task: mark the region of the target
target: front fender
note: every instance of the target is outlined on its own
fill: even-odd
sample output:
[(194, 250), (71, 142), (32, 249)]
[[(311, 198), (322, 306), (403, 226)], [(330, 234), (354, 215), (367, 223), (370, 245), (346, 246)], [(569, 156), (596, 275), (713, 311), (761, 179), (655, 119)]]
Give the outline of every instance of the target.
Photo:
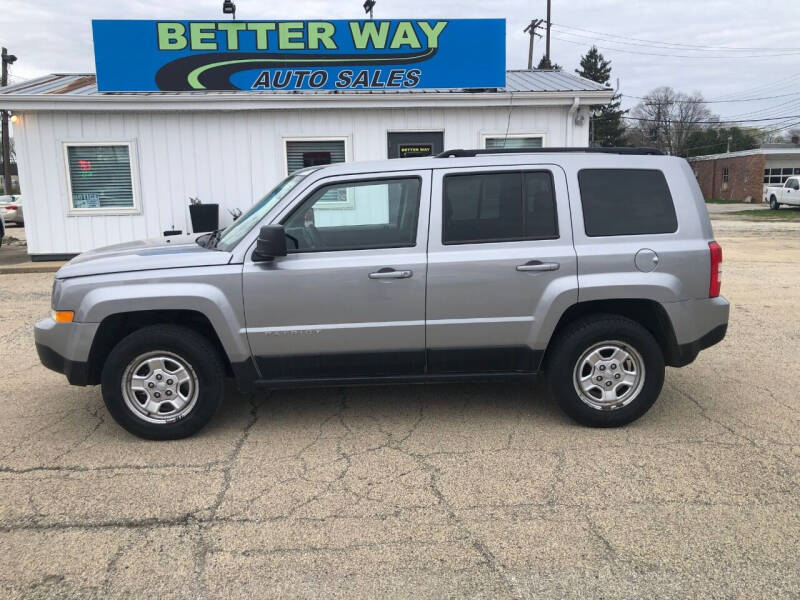
[(95, 282), (82, 297), (75, 311), (75, 321), (86, 323), (99, 323), (109, 316), (140, 311), (177, 310), (195, 311), (204, 315), (210, 322), (231, 362), (244, 361), (251, 356), (244, 332), (244, 318), (241, 297), (241, 265), (232, 272), (223, 275), (218, 271), (211, 276), (203, 277), (197, 274), (196, 278), (206, 281), (184, 280), (172, 282), (155, 279), (127, 281), (111, 280), (105, 286)]

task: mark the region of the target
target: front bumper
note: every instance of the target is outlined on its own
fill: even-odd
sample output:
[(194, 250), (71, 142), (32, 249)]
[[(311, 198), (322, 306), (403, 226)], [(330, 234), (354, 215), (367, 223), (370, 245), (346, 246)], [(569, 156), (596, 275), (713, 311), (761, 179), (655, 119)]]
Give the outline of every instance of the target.
[(89, 375), (88, 362), (72, 361), (61, 355), (50, 347), (37, 343), (36, 347), (39, 358), (43, 365), (49, 369), (62, 374), (66, 376), (70, 384), (78, 386), (83, 386), (88, 385)]
[(53, 318), (48, 318), (36, 323), (34, 330), (34, 335), (37, 352), (42, 363), (45, 367), (65, 375), (71, 385), (86, 385), (90, 384), (89, 354), (94, 336), (99, 326), (97, 323), (56, 323)]

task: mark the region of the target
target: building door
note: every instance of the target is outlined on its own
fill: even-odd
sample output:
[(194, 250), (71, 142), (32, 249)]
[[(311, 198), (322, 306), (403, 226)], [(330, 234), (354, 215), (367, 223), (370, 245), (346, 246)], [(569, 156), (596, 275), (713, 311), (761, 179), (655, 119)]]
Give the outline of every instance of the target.
[(443, 151), (443, 132), (389, 132), (387, 137), (388, 143), (388, 158), (405, 158), (436, 155)]

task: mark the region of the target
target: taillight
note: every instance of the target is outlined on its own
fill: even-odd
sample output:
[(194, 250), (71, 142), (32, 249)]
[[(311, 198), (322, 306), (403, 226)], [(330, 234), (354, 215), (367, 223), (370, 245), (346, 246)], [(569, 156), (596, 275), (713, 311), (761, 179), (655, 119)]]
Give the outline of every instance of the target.
[(710, 273), (709, 296), (711, 298), (720, 296), (721, 280), (722, 247), (715, 241), (711, 242), (709, 242), (710, 258)]
[(7, 205), (5, 208), (9, 210), (17, 210), (18, 207), (15, 205)]

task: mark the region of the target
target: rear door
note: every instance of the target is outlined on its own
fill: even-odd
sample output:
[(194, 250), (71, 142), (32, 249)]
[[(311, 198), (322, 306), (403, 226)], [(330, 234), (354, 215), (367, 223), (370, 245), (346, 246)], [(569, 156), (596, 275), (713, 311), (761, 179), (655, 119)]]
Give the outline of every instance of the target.
[(552, 318), (577, 300), (577, 264), (573, 246), (565, 175), (558, 166), (544, 164), (535, 166), (438, 169), (433, 172), (426, 322), (427, 365), (429, 373), (529, 372), (537, 370), (546, 345), (546, 330), (553, 327)]

